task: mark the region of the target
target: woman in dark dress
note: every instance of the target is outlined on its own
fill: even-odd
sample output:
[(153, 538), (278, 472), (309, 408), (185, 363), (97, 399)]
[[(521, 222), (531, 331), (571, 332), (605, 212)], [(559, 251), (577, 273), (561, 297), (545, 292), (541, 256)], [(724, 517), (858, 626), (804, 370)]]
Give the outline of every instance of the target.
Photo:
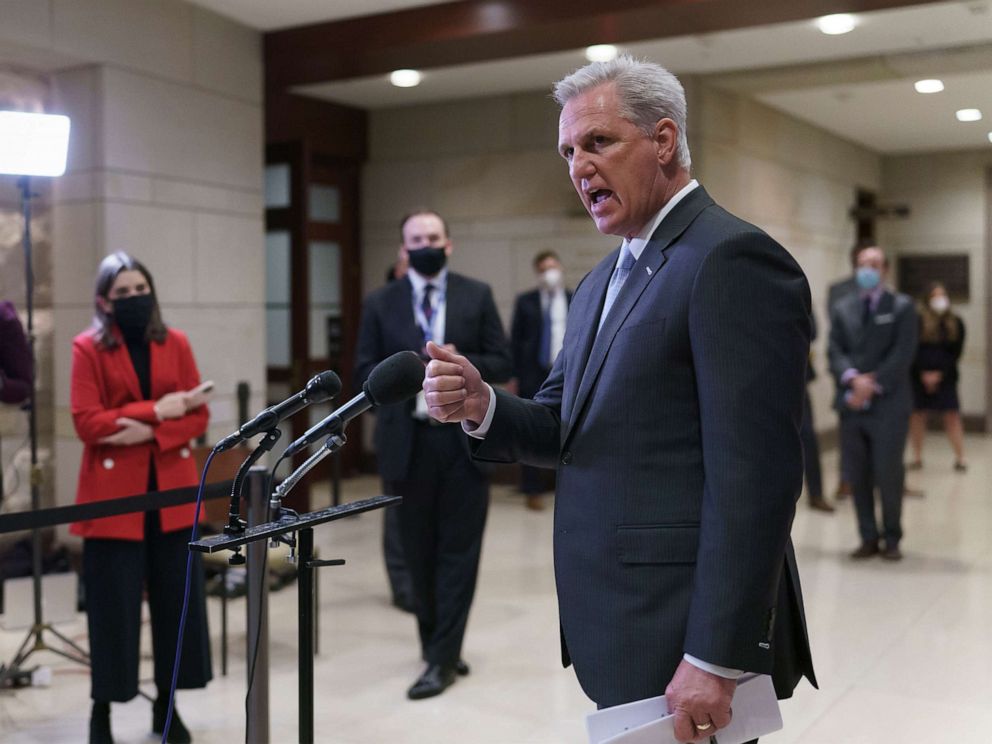
[(919, 308), (920, 325), (919, 344), (912, 371), (914, 398), (914, 412), (911, 417), (910, 436), (914, 458), (909, 467), (916, 470), (922, 467), (922, 449), (927, 413), (938, 410), (942, 415), (945, 430), (953, 448), (955, 457), (954, 469), (960, 472), (966, 470), (963, 445), (963, 431), (957, 387), (958, 377), (958, 365), (965, 337), (965, 327), (960, 317), (952, 312), (945, 286), (935, 282), (930, 287)]

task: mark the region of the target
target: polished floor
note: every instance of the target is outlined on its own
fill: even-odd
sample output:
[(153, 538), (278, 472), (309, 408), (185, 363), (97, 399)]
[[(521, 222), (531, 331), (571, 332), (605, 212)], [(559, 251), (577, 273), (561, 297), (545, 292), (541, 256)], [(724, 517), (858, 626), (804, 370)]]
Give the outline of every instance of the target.
[[(853, 509), (846, 501), (834, 516), (811, 511), (802, 503), (794, 528), (821, 691), (803, 684), (783, 707), (786, 730), (762, 740), (771, 744), (930, 744), (934, 742), (992, 741), (992, 602), (992, 437), (968, 439), (969, 471), (955, 474), (949, 447), (940, 435), (928, 436), (924, 470), (910, 474), (909, 486), (924, 493), (905, 503), (905, 561), (896, 565), (877, 560), (855, 564), (845, 555), (856, 543)], [(569, 671), (560, 668), (551, 558), (551, 511), (526, 511), (517, 494), (494, 488), (478, 589), (464, 652), (473, 672), (437, 699), (409, 703), (404, 691), (420, 671), (413, 618), (389, 606), (379, 547), (381, 515), (371, 513), (317, 530), (322, 557), (343, 557), (347, 566), (323, 569), (320, 579), (321, 652), (316, 663), (316, 741), (338, 744), (552, 744), (584, 741), (583, 717), (592, 708)], [(52, 666), (51, 686), (0, 692), (0, 739), (6, 744), (84, 742), (88, 715), (88, 680), (85, 671), (40, 652), (32, 661)], [(217, 677), (206, 690), (179, 693), (179, 709), (199, 744), (243, 740), (244, 659), (244, 601), (231, 602), (231, 664), (228, 677)], [(296, 593), (290, 586), (271, 596), (271, 741), (296, 741)], [(150, 741), (150, 705), (141, 698), (113, 708), (113, 733), (120, 744)], [(371, 478), (347, 483), (347, 499), (369, 496), (377, 486)], [(9, 659), (24, 632), (0, 631), (0, 656)], [(215, 659), (219, 649), (219, 601), (210, 600)], [(85, 641), (82, 618), (59, 628), (68, 635)], [(828, 489), (835, 484), (836, 459), (824, 457)]]

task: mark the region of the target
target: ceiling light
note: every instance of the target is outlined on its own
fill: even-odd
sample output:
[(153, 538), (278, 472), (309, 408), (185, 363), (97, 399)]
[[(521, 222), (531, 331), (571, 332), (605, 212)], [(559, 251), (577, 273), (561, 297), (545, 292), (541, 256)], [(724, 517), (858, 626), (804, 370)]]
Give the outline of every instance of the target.
[(853, 30), (857, 24), (856, 16), (849, 14), (833, 14), (818, 18), (816, 21), (817, 26), (822, 33), (830, 35), (838, 35), (847, 33)]
[(923, 79), (915, 82), (914, 87), (917, 92), (923, 94), (936, 93), (944, 90), (944, 86), (941, 80), (935, 79)]
[(616, 46), (608, 44), (601, 44), (587, 47), (585, 53), (586, 59), (591, 62), (606, 62), (615, 59), (618, 54), (618, 50)]
[(972, 108), (958, 110), (956, 113), (957, 120), (963, 122), (972, 122), (982, 120), (982, 114), (980, 110)]
[(988, 134), (988, 138), (991, 144), (992, 142), (992, 132), (991, 130)]
[(407, 88), (419, 85), (422, 80), (422, 73), (416, 70), (408, 69), (401, 69), (393, 71), (390, 75), (390, 82), (397, 87)]

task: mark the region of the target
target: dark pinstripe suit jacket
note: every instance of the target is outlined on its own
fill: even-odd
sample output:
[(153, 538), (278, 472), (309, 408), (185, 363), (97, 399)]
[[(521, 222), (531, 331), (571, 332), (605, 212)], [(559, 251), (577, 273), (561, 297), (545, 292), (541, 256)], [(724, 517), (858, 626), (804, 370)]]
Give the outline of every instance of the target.
[(788, 696), (803, 674), (814, 682), (798, 580), (789, 534), (803, 477), (799, 433), (810, 332), (810, 302), (807, 281), (793, 258), (765, 233), (725, 212), (699, 187), (684, 198), (664, 220), (641, 255), (598, 335), (595, 330), (618, 252), (608, 255), (580, 284), (572, 298), (563, 351), (534, 402), (499, 393), (495, 416), (487, 438), (476, 445), (476, 457), (558, 468), (554, 550), (565, 663), (571, 658), (584, 691), (599, 705), (613, 705), (662, 693), (685, 652), (721, 666), (774, 674), (779, 695)]
[(863, 301), (858, 292), (850, 293), (839, 300), (831, 309), (831, 325), (828, 354), (837, 389), (834, 406), (842, 415), (855, 415), (843, 401), (848, 388), (840, 381), (844, 372), (852, 368), (864, 372), (875, 372), (883, 393), (874, 398), (868, 411), (857, 415), (908, 417), (912, 408), (910, 369), (918, 347), (917, 338), (918, 319), (912, 300), (907, 296), (885, 290), (879, 299), (877, 308), (865, 326), (863, 316)]
[[(476, 366), (486, 382), (504, 383), (510, 376), (512, 363), (508, 345), (490, 287), (483, 282), (449, 271), (446, 290), (445, 343), (451, 343)], [(413, 311), (413, 290), (409, 279), (404, 277), (371, 292), (364, 302), (359, 332), (355, 370), (356, 388), (365, 382), (375, 365), (398, 351), (411, 350), (422, 353), (424, 343), (422, 330), (417, 326)], [(415, 401), (411, 401), (377, 408), (374, 441), (380, 475), (386, 481), (404, 480), (408, 475), (416, 427), (412, 417)]]

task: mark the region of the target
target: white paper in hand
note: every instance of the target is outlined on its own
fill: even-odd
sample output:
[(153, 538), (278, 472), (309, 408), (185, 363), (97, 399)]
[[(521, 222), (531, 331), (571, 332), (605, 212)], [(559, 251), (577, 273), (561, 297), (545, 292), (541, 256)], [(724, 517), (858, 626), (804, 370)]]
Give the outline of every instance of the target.
[(663, 695), (605, 709), (589, 714), (586, 719), (590, 744), (599, 744), (621, 733), (662, 718), (668, 715), (667, 701)]
[[(661, 696), (599, 711), (587, 717), (587, 727), (591, 744), (675, 744), (674, 717), (669, 715), (665, 698)], [(711, 744), (740, 744), (782, 729), (782, 719), (771, 678), (767, 675), (746, 675), (739, 679), (732, 706), (734, 715), (730, 724), (710, 737)]]

